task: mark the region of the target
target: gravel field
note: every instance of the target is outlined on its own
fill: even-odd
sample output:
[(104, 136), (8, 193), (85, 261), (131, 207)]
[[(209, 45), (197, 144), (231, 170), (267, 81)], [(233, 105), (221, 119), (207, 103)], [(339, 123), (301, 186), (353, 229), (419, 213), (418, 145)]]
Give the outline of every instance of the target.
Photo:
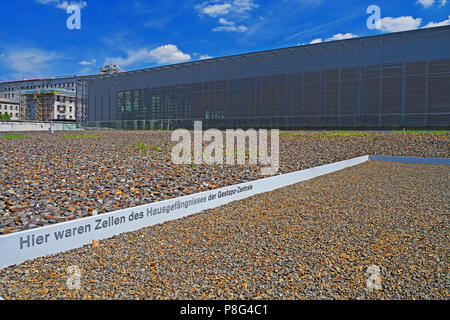
[[(5, 234), (143, 204), (262, 178), (259, 165), (208, 166), (204, 165), (174, 165), (170, 158), (171, 145), (170, 133), (142, 131), (97, 131), (81, 137), (84, 132), (34, 133), (25, 133), (23, 139), (3, 139), (4, 134), (0, 135), (0, 234)], [(369, 132), (342, 134), (319, 132), (280, 132), (280, 173), (285, 173), (369, 154), (432, 157), (450, 157), (449, 133), (438, 134), (430, 133), (381, 133)]]
[[(262, 194), (178, 220), (124, 234), (100, 242), (97, 247), (87, 246), (64, 253), (37, 259), (0, 271), (0, 295), (7, 299), (41, 299), (64, 298), (89, 299), (375, 299), (449, 299), (449, 222), (450, 166), (391, 163), (370, 161), (360, 165), (268, 193)], [(380, 267), (382, 289), (369, 292), (365, 283), (369, 276), (366, 272), (371, 264)], [(81, 269), (81, 290), (70, 290), (66, 288), (67, 268), (73, 264)], [(435, 146), (439, 146), (440, 138), (434, 138)], [(318, 157), (317, 163), (330, 159)], [(345, 148), (345, 139), (341, 145), (333, 148)], [(368, 153), (362, 146), (357, 152)], [(410, 150), (412, 143), (402, 150)]]

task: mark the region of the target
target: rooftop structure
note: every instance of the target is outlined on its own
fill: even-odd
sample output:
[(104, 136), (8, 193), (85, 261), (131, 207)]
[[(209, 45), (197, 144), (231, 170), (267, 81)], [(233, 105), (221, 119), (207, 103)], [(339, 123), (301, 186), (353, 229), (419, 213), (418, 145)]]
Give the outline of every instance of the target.
[(112, 65), (106, 65), (102, 67), (99, 68), (99, 74), (113, 74), (121, 72), (120, 68), (116, 65), (114, 64), (110, 64)]

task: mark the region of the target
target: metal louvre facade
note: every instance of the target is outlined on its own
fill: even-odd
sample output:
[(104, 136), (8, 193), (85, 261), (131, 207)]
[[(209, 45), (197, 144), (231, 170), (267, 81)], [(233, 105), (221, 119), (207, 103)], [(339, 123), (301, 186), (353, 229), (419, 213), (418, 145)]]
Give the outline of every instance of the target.
[(219, 127), (336, 128), (352, 127), (357, 128), (449, 127), (450, 119), (450, 26), (409, 31), (286, 48), (192, 62), (92, 78), (87, 81), (87, 122), (138, 122), (140, 128), (147, 128), (150, 120), (170, 119), (171, 127), (187, 125), (185, 120), (197, 119), (206, 121), (210, 127)]

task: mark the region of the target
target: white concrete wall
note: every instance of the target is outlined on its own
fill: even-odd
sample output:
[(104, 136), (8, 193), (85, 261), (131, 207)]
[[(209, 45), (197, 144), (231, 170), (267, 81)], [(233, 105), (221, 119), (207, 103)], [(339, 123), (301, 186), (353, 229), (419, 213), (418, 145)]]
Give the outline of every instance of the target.
[(67, 124), (61, 123), (39, 122), (32, 122), (20, 121), (16, 122), (10, 121), (0, 121), (0, 132), (13, 132), (36, 131), (50, 131), (50, 127), (51, 128), (56, 131), (65, 130), (76, 130), (76, 124), (74, 123)]

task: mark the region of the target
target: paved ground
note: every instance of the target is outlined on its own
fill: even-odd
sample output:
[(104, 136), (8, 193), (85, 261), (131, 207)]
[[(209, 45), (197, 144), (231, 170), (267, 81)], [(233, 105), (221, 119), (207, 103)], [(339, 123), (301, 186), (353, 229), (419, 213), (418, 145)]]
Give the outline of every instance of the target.
[[(90, 131), (87, 136), (78, 136), (86, 133), (26, 133), (24, 139), (3, 139), (0, 134), (0, 235), (91, 215), (166, 199), (261, 178), (259, 165), (212, 166), (174, 165), (170, 158), (171, 145), (169, 132), (130, 131)], [(368, 154), (433, 157), (450, 157), (449, 134), (382, 133), (357, 133), (287, 132), (280, 135), (280, 174), (317, 166)]]
[[(50, 299), (54, 298), (117, 299), (349, 299), (448, 299), (449, 281), (449, 210), (450, 170), (448, 166), (391, 163), (370, 161), (360, 165), (268, 193), (262, 194), (178, 220), (128, 233), (100, 242), (98, 247), (87, 246), (64, 253), (31, 261), (0, 271), (0, 295), (7, 299)], [(69, 290), (66, 285), (68, 266), (77, 266), (81, 273), (81, 290)], [(371, 265), (379, 268), (382, 290), (367, 290), (367, 270)]]

